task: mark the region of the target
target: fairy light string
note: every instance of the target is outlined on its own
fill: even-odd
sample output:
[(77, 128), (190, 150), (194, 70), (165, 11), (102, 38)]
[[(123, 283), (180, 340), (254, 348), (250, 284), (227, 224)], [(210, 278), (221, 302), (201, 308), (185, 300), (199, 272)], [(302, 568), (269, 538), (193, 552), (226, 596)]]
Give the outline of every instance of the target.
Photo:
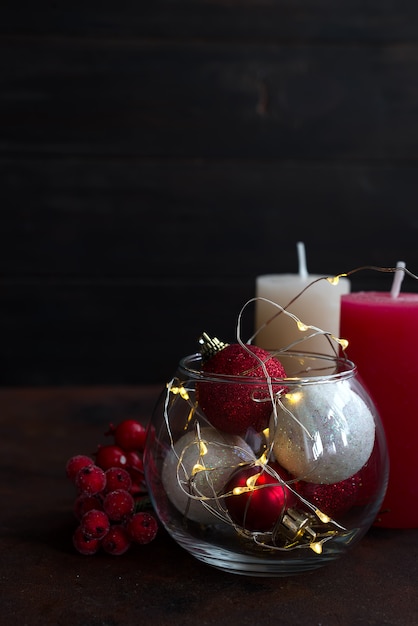
[[(295, 319), (299, 329), (304, 331), (315, 327), (306, 324), (288, 312), (287, 309), (297, 300), (302, 297), (304, 293), (317, 283), (321, 281), (326, 281), (333, 286), (337, 286), (341, 278), (347, 278), (359, 272), (369, 270), (384, 273), (390, 273), (395, 274), (400, 272), (402, 276), (407, 275), (415, 280), (418, 280), (418, 276), (409, 270), (403, 262), (395, 267), (383, 267), (371, 265), (367, 265), (361, 266), (349, 271), (332, 276), (322, 276), (313, 280), (307, 285), (293, 298), (283, 307), (269, 300), (263, 299), (275, 305), (278, 310), (258, 328), (254, 334), (250, 338), (247, 343), (251, 343), (262, 329), (267, 326), (282, 313), (286, 313)], [(339, 343), (344, 350), (349, 345), (346, 340), (337, 338), (329, 333), (316, 329), (318, 333), (330, 338)], [(246, 303), (241, 311), (249, 304), (262, 298), (253, 298)], [(287, 346), (283, 351), (289, 348)]]
[[(177, 457), (176, 478), (178, 486), (190, 501), (197, 501), (219, 521), (232, 526), (238, 535), (264, 549), (275, 551), (289, 551), (299, 549), (309, 549), (316, 554), (321, 554), (326, 543), (338, 536), (350, 534), (349, 530), (324, 512), (308, 499), (302, 496), (293, 486), (300, 478), (285, 480), (269, 464), (273, 452), (268, 428), (262, 433), (264, 442), (251, 461), (244, 461), (233, 466), (212, 466), (207, 460), (208, 446), (229, 446), (218, 442), (208, 442), (202, 435), (200, 423), (208, 423), (204, 414), (200, 411), (193, 386), (174, 378), (167, 385), (167, 391), (164, 403), (164, 420), (172, 450)], [(368, 270), (386, 273), (401, 272), (392, 291), (399, 293), (400, 283), (406, 274), (417, 281), (418, 276), (410, 271), (403, 263), (398, 263), (397, 267), (382, 267), (367, 265), (333, 276), (325, 276), (315, 279), (305, 287), (285, 307), (264, 298), (253, 298), (245, 303), (237, 317), (236, 338), (242, 348), (250, 353), (257, 363), (253, 369), (261, 367), (269, 397), (261, 399), (252, 398), (256, 401), (271, 402), (273, 427), (278, 424), (277, 406), (292, 418), (311, 441), (315, 437), (281, 400), (285, 390), (276, 392), (264, 360), (250, 351), (249, 347), (259, 331), (281, 314), (291, 318), (301, 332), (312, 331), (312, 333), (273, 353), (279, 355), (289, 351), (310, 337), (323, 335), (325, 340), (332, 344), (336, 357), (340, 348), (344, 353), (348, 345), (348, 341), (307, 323), (289, 311), (289, 307), (319, 280), (326, 280), (332, 285), (337, 285), (340, 279), (348, 277), (358, 272)], [(299, 506), (284, 507), (273, 529), (268, 532), (251, 531), (233, 521), (224, 504), (226, 498), (254, 492), (277, 484), (282, 485), (295, 496)], [(242, 316), (249, 305), (259, 299), (266, 301), (277, 310), (245, 343), (241, 337)], [(177, 401), (187, 403), (188, 409), (184, 430), (194, 432), (194, 439), (178, 454), (175, 449), (175, 438), (172, 431), (171, 416), (172, 403)], [(251, 475), (243, 486), (238, 486), (225, 493), (217, 490), (212, 479), (213, 473), (222, 470), (236, 470), (241, 467), (256, 467), (258, 471)], [(199, 341), (202, 347), (202, 354), (207, 358), (227, 345), (204, 332)], [(191, 468), (187, 468), (184, 458), (191, 445), (196, 452), (196, 459)], [(259, 485), (257, 480), (262, 473), (268, 473), (273, 480)], [(202, 483), (209, 491), (204, 493), (199, 485), (202, 477)], [(244, 377), (251, 374), (252, 369), (242, 373)], [(187, 508), (184, 515), (187, 519)]]
[[(259, 472), (249, 477), (245, 487), (233, 489), (232, 491), (220, 494), (216, 492), (211, 481), (211, 473), (220, 469), (206, 464), (205, 459), (209, 445), (220, 446), (218, 442), (207, 442), (202, 436), (199, 421), (194, 422), (195, 437), (192, 442), (183, 448), (179, 456), (175, 451), (173, 437), (171, 432), (169, 412), (169, 402), (166, 398), (165, 407), (165, 419), (171, 442), (171, 447), (177, 458), (176, 478), (180, 489), (192, 500), (197, 501), (217, 519), (234, 527), (235, 531), (245, 539), (249, 539), (259, 546), (270, 550), (287, 551), (302, 548), (309, 548), (319, 555), (322, 551), (322, 545), (332, 537), (342, 533), (346, 533), (346, 529), (330, 518), (298, 493), (292, 486), (290, 481), (286, 481), (272, 468), (268, 466), (269, 455), (265, 451), (250, 463), (260, 468)], [(292, 509), (284, 511), (275, 528), (269, 534), (249, 531), (233, 522), (227, 511), (222, 505), (222, 501), (228, 497), (246, 492), (250, 493), (274, 485), (275, 483), (256, 484), (257, 477), (267, 471), (271, 476), (288, 489), (310, 510), (311, 514), (301, 513)], [(167, 399), (171, 393), (189, 404), (191, 400), (189, 391), (174, 379), (167, 386)], [(184, 463), (184, 457), (190, 446), (198, 450), (196, 462), (189, 471)], [(203, 472), (204, 486), (210, 487), (211, 495), (209, 496), (201, 491), (198, 486), (198, 480)], [(248, 463), (241, 463), (230, 469), (235, 469), (249, 465)], [(185, 516), (188, 512), (186, 507)]]

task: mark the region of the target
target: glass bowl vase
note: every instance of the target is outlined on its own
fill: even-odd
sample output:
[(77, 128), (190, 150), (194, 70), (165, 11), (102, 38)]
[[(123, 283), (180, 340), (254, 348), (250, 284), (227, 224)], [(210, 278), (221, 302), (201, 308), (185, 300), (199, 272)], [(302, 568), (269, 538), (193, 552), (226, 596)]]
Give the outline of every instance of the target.
[[(385, 493), (388, 477), (387, 447), (382, 425), (374, 404), (359, 380), (355, 365), (346, 359), (317, 354), (295, 353), (279, 354), (287, 377), (277, 378), (213, 373), (204, 368), (201, 354), (189, 355), (182, 359), (173, 378), (162, 392), (150, 422), (144, 456), (145, 473), (149, 494), (158, 517), (171, 537), (198, 560), (224, 571), (253, 576), (285, 576), (319, 568), (342, 556), (362, 538), (376, 519)], [(264, 421), (231, 430), (223, 414), (230, 412), (240, 416), (249, 411), (262, 411)]]

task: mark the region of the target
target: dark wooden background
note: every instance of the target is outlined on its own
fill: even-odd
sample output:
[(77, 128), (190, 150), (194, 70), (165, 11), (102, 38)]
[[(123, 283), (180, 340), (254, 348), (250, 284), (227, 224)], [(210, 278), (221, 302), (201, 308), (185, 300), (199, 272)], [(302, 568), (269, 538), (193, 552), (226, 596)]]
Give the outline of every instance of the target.
[[(7, 2), (0, 9), (0, 273), (1, 385), (131, 384), (163, 381), (170, 377), (180, 356), (195, 351), (201, 330), (232, 341), (239, 308), (254, 295), (255, 277), (261, 273), (297, 272), (296, 241), (305, 241), (310, 272), (332, 274), (371, 264), (388, 267), (403, 259), (411, 271), (418, 273), (418, 4), (412, 0), (196, 0)], [(392, 276), (366, 270), (352, 277), (352, 289), (390, 289)], [(403, 289), (416, 292), (417, 282), (405, 278)], [(250, 309), (243, 327), (253, 330)]]

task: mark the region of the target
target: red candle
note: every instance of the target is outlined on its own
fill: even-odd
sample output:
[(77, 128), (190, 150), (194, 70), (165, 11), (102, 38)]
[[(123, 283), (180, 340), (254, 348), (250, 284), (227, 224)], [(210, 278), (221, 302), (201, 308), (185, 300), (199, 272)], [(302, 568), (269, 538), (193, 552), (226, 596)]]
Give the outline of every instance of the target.
[(361, 379), (373, 399), (378, 410), (386, 433), (390, 465), (388, 487), (382, 507), (382, 513), (375, 525), (392, 528), (418, 528), (418, 317), (418, 294), (410, 293), (399, 294), (399, 283), (395, 282), (391, 292), (359, 292), (341, 296), (340, 337), (348, 340), (347, 357), (356, 364)]

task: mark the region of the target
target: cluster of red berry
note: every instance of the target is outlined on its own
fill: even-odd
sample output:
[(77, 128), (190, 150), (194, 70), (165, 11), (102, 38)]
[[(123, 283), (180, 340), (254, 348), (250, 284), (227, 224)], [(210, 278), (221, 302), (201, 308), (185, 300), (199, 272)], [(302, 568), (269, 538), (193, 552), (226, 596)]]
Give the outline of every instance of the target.
[(68, 460), (66, 466), (66, 474), (78, 490), (74, 505), (74, 513), (79, 523), (73, 535), (73, 545), (78, 552), (85, 555), (95, 554), (100, 548), (109, 554), (120, 555), (127, 551), (133, 543), (147, 544), (155, 538), (159, 526), (154, 515), (148, 509), (149, 500), (147, 496), (143, 470), (142, 455), (145, 445), (146, 429), (139, 421), (127, 419), (115, 426), (111, 425), (106, 435), (113, 435), (114, 443), (107, 445), (99, 445), (94, 457), (82, 454), (75, 455)]

